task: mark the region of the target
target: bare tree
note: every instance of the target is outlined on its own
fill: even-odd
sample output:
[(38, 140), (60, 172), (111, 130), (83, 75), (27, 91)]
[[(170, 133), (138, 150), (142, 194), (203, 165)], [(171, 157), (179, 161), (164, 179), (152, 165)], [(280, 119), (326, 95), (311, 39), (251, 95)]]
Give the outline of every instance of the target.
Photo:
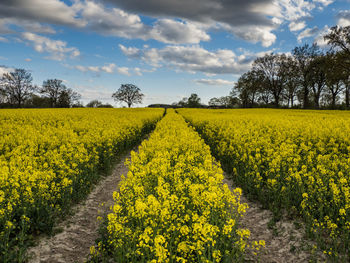
[(342, 90), (343, 88), (342, 84), (344, 83), (342, 82), (343, 76), (343, 72), (339, 63), (337, 60), (337, 58), (336, 54), (330, 53), (331, 54), (327, 54), (327, 58), (326, 77), (326, 86), (330, 95), (331, 101), (331, 105), (332, 109), (335, 109), (336, 105), (336, 101), (337, 97)]
[(279, 107), (286, 80), (286, 67), (287, 59), (286, 55), (282, 54), (275, 54), (271, 53), (259, 58), (254, 61), (253, 67), (253, 71), (259, 72), (263, 76), (265, 81), (266, 87), (271, 93), (274, 99), (275, 107)]
[(324, 38), (327, 42), (329, 44), (334, 48), (332, 49), (336, 48), (341, 50), (343, 55), (346, 57), (345, 63), (349, 66), (350, 66), (350, 26), (343, 27), (339, 26), (334, 26), (336, 27), (332, 27), (330, 33), (324, 36)]
[(62, 80), (56, 79), (49, 79), (45, 81), (44, 81), (42, 86), (39, 91), (42, 94), (50, 100), (51, 107), (57, 107), (59, 99), (62, 93), (63, 92), (67, 90), (67, 87), (64, 85)]
[(81, 97), (82, 96), (78, 93), (69, 88), (64, 89), (66, 90), (61, 91), (58, 99), (57, 106), (57, 107), (64, 108), (68, 108), (72, 107), (75, 103), (78, 103), (79, 105), (79, 100)]
[(4, 96), (6, 96), (9, 103), (18, 107), (21, 108), (26, 100), (30, 97), (37, 88), (36, 86), (32, 84), (32, 78), (31, 73), (23, 69), (15, 69), (15, 71), (4, 74), (0, 80), (2, 92)]
[(253, 70), (246, 73), (245, 73), (239, 78), (232, 91), (231, 90), (231, 94), (233, 94), (237, 91), (239, 92), (239, 96), (241, 101), (241, 103), (244, 108), (249, 107), (253, 107), (256, 102), (258, 93), (263, 89), (262, 86), (264, 86), (264, 81), (265, 83), (264, 77), (261, 73), (260, 71), (253, 71)]
[(130, 108), (133, 104), (142, 103), (142, 100), (144, 96), (144, 94), (142, 94), (140, 89), (136, 86), (132, 84), (122, 84), (120, 88), (114, 93), (112, 95), (115, 101), (123, 102), (127, 103), (128, 107)]
[(293, 57), (288, 56), (285, 65), (285, 81), (286, 91), (285, 95), (287, 99), (287, 105), (288, 107), (292, 107), (294, 106), (294, 102), (296, 95), (298, 87), (298, 79), (297, 68), (297, 64)]
[(317, 56), (318, 52), (318, 47), (315, 43), (311, 46), (307, 44), (303, 46), (299, 47), (295, 47), (292, 52), (294, 57), (297, 62), (299, 79), (299, 83), (302, 89), (302, 91), (301, 89), (302, 94), (301, 98), (303, 103), (303, 108), (309, 108), (310, 106), (309, 96), (310, 92), (310, 79), (311, 69), (310, 65), (314, 57)]
[(310, 73), (309, 77), (310, 83), (312, 89), (312, 93), (314, 102), (314, 105), (317, 110), (320, 106), (320, 102), (321, 94), (323, 91), (326, 84), (327, 58), (328, 57), (322, 54), (317, 56), (311, 61), (310, 66)]

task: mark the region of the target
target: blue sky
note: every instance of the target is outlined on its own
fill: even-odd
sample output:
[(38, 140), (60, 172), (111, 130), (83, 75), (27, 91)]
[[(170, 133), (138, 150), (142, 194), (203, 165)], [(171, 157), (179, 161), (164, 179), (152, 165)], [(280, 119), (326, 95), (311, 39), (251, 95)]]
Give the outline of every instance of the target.
[(250, 68), (252, 61), (258, 56), (271, 52), (289, 52), (296, 46), (306, 43), (317, 42), (322, 48), (327, 48), (322, 36), (333, 26), (338, 25), (345, 26), (350, 25), (350, 0), (315, 0), (311, 1), (297, 0), (200, 0), (28, 0), (0, 0), (0, 74), (16, 68), (24, 68), (31, 71), (35, 84), (41, 85), (44, 79), (53, 78), (63, 79), (68, 87), (81, 93), (83, 104), (95, 99), (118, 106), (111, 98), (111, 94), (119, 88), (121, 84), (130, 83), (137, 85), (145, 95), (143, 106), (153, 103), (173, 103), (196, 92), (205, 104), (212, 97), (228, 95), (238, 77)]

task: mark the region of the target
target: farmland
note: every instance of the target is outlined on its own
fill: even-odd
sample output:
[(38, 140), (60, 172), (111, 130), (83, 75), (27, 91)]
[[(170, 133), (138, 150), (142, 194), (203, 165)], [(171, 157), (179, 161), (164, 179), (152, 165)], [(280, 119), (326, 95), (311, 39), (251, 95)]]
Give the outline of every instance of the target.
[(51, 109), (47, 110), (2, 110), (0, 116), (0, 262), (22, 261), (26, 242), (30, 234), (50, 233), (58, 217), (64, 215), (72, 204), (84, 198), (98, 180), (102, 172), (110, 167), (116, 157), (122, 152), (141, 141), (143, 135), (151, 130), (157, 120), (162, 117), (163, 109), (144, 110), (103, 109), (99, 110), (79, 109)]
[[(128, 170), (110, 198), (114, 202), (109, 212), (101, 217), (99, 236), (95, 245), (91, 243), (90, 254), (87, 258), (90, 262), (103, 262), (111, 260), (115, 262), (240, 262), (246, 260), (247, 250), (259, 256), (265, 245), (268, 252), (270, 240), (251, 239), (250, 234), (255, 222), (246, 218), (250, 207), (242, 201), (243, 195), (272, 212), (272, 221), (276, 223), (286, 219), (302, 223), (305, 231), (305, 243), (312, 239), (313, 249), (325, 255), (331, 260), (338, 262), (347, 260), (350, 231), (350, 137), (350, 116), (349, 112), (257, 109), (214, 110), (202, 109), (168, 109), (165, 115), (162, 109), (49, 109), (45, 110), (2, 110), (0, 116), (0, 163), (0, 223), (1, 262), (26, 261), (26, 248), (29, 239), (42, 233), (50, 234), (57, 223), (57, 218), (66, 216), (74, 204), (85, 199), (103, 174), (107, 175), (120, 154), (142, 142), (126, 163)], [(232, 179), (234, 187), (223, 182), (225, 177)], [(252, 225), (241, 224), (246, 221)]]
[(277, 220), (284, 212), (295, 218), (300, 216), (305, 221), (308, 235), (318, 241), (319, 248), (330, 257), (339, 259), (340, 255), (347, 255), (350, 232), (350, 190), (349, 186), (350, 164), (350, 114), (346, 112), (255, 109), (249, 110), (224, 110), (216, 111), (183, 109), (179, 111), (197, 130), (211, 147), (213, 153), (221, 163), (226, 170), (232, 173), (234, 181), (246, 191), (253, 199), (258, 200), (273, 212)]

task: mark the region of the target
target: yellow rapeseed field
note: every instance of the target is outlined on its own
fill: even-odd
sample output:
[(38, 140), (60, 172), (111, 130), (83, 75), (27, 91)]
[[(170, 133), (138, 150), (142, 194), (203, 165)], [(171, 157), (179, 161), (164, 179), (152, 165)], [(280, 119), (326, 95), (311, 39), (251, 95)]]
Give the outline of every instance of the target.
[(214, 155), (218, 158), (225, 169), (232, 172), (235, 181), (249, 194), (254, 196), (273, 211), (276, 217), (286, 212), (293, 216), (301, 217), (305, 220), (308, 234), (317, 240), (320, 249), (326, 254), (338, 260), (346, 258), (349, 254), (350, 234), (350, 112), (256, 109), (222, 110), (180, 109), (179, 111), (195, 128), (210, 146)]
[(50, 232), (58, 215), (62, 215), (72, 203), (83, 198), (90, 190), (92, 186), (98, 179), (101, 171), (109, 168), (110, 164), (117, 155), (139, 142), (144, 134), (152, 129), (163, 113), (163, 109), (43, 109), (35, 110), (0, 110), (0, 262), (14, 262), (23, 260), (23, 250), (29, 234), (36, 234), (40, 232)]
[[(102, 226), (103, 234), (97, 247), (91, 247), (91, 261), (97, 262), (104, 261), (111, 257), (116, 262), (236, 262), (242, 259), (242, 254), (248, 245), (247, 240), (250, 233), (248, 229), (240, 229), (237, 224), (247, 208), (246, 204), (240, 202), (241, 189), (237, 188), (232, 193), (226, 184), (222, 184), (223, 174), (219, 164), (214, 161), (209, 148), (194, 130), (186, 124), (183, 118), (172, 110), (168, 110), (167, 115), (160, 121), (148, 140), (144, 141), (136, 153), (132, 153), (128, 174), (121, 182), (119, 191), (114, 193), (114, 207)], [(255, 242), (257, 249), (264, 245), (264, 240), (259, 243)]]

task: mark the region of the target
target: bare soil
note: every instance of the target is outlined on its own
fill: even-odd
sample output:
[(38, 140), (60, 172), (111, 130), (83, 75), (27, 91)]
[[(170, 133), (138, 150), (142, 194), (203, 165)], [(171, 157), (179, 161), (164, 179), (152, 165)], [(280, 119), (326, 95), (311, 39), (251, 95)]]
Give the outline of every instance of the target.
[(106, 177), (98, 183), (93, 191), (88, 196), (84, 203), (76, 205), (73, 209), (73, 215), (59, 224), (58, 228), (64, 231), (51, 237), (42, 237), (38, 245), (29, 249), (30, 263), (48, 262), (51, 263), (61, 263), (82, 262), (86, 261), (90, 248), (98, 237), (98, 230), (100, 223), (97, 219), (98, 216), (102, 216), (109, 212), (110, 206), (113, 205), (113, 193), (117, 188), (123, 174), (126, 176), (128, 169), (124, 164), (125, 160), (130, 157), (130, 152), (120, 158), (120, 162), (116, 165), (111, 175)]
[[(62, 263), (85, 262), (89, 253), (89, 249), (98, 237), (98, 230), (100, 223), (96, 218), (109, 212), (110, 206), (113, 205), (113, 192), (117, 190), (122, 175), (127, 175), (128, 169), (124, 164), (125, 160), (130, 157), (130, 152), (122, 157), (120, 161), (115, 167), (112, 174), (101, 181), (90, 194), (84, 203), (77, 205), (73, 209), (73, 215), (59, 224), (57, 227), (63, 231), (51, 237), (41, 237), (37, 246), (31, 248), (28, 253), (31, 257), (29, 263), (49, 262), (52, 263)], [(251, 233), (250, 240), (265, 240), (266, 244), (266, 248), (260, 251), (258, 255), (254, 255), (252, 251), (248, 249), (245, 256), (247, 262), (282, 263), (326, 262), (327, 260), (321, 252), (317, 251), (313, 253), (311, 250), (313, 243), (305, 238), (304, 231), (302, 223), (285, 219), (271, 225), (273, 217), (272, 213), (268, 210), (262, 209), (258, 203), (249, 201), (243, 194), (241, 198), (241, 202), (247, 203), (249, 207), (245, 215), (240, 223), (242, 228), (248, 228)], [(231, 180), (226, 178), (224, 181), (232, 191), (235, 188)]]
[[(254, 251), (249, 248), (246, 252), (246, 262), (282, 263), (294, 263), (317, 262), (327, 262), (326, 257), (319, 250), (312, 251), (313, 246), (315, 243), (305, 237), (305, 231), (303, 227), (303, 223), (297, 221), (284, 218), (276, 223), (273, 223), (273, 215), (271, 211), (264, 209), (256, 202), (249, 201), (244, 195), (244, 191), (241, 197), (241, 203), (247, 203), (249, 207), (240, 223), (240, 227), (249, 229), (251, 234), (250, 237), (250, 241), (254, 241), (265, 240), (266, 247), (259, 252), (258, 255), (254, 255)], [(224, 181), (232, 191), (234, 188), (232, 180), (227, 179), (227, 174)]]

